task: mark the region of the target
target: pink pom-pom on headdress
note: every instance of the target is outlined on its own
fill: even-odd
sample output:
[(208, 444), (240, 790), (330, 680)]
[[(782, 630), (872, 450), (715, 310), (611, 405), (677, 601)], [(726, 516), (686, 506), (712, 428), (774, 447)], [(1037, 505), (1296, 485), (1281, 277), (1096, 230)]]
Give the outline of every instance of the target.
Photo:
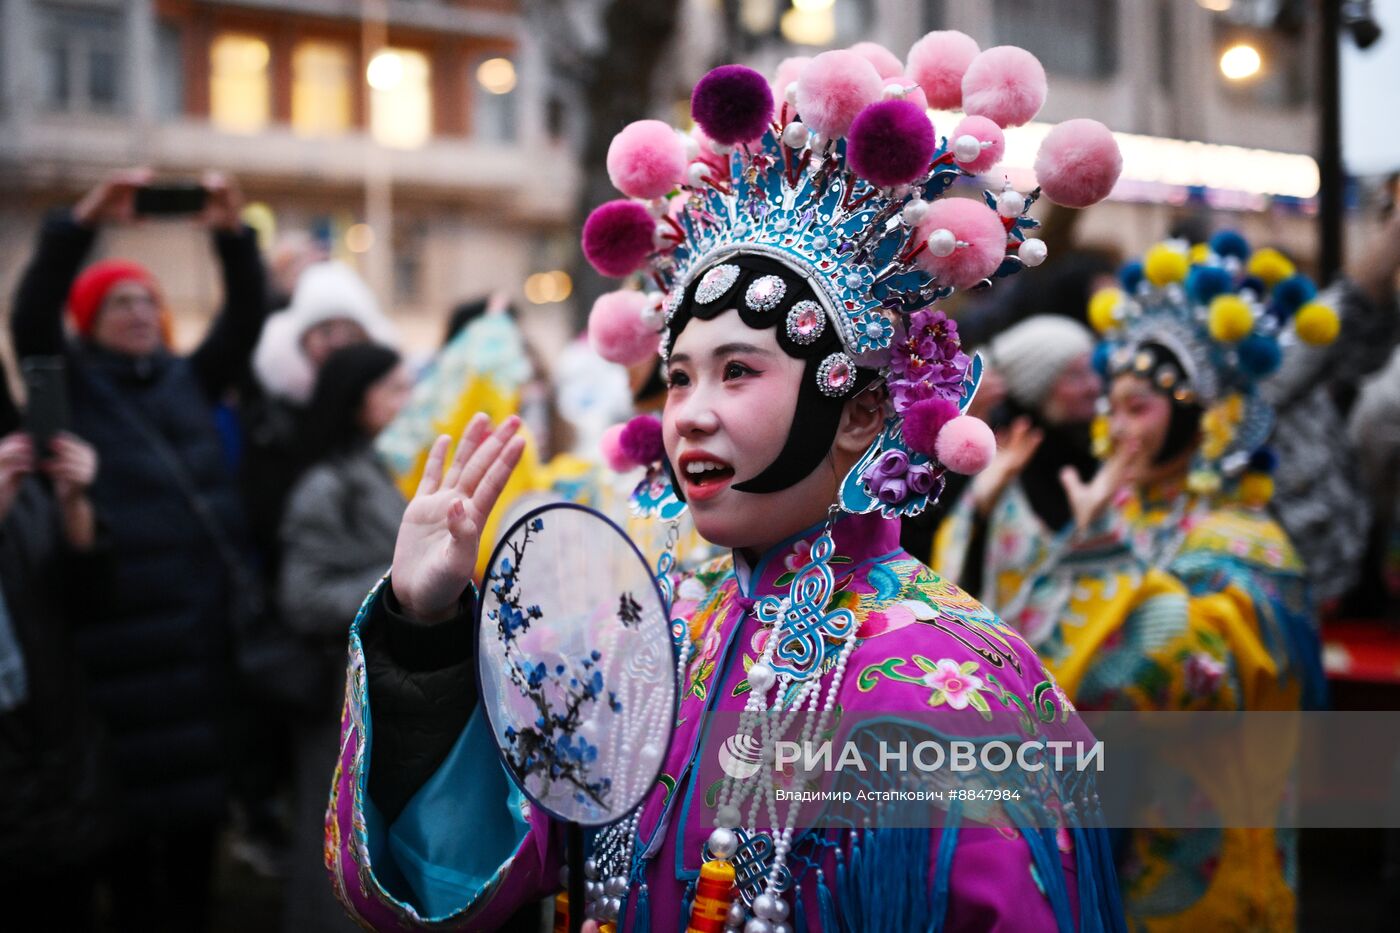
[(1005, 137), (1001, 128), (991, 120), (981, 116), (966, 116), (957, 125), (949, 137), (949, 143), (956, 150), (958, 140), (965, 136), (972, 136), (982, 144), (981, 151), (977, 158), (971, 161), (957, 163), (965, 170), (973, 174), (981, 174), (990, 170), (1001, 160), (1005, 150)]
[(980, 52), (977, 41), (957, 30), (931, 31), (913, 44), (908, 54), (905, 73), (919, 84), (930, 106), (940, 109), (959, 109), (962, 105), (962, 81), (967, 68)]
[(875, 69), (880, 78), (887, 79), (902, 75), (904, 71), (903, 63), (893, 53), (883, 46), (875, 42), (864, 41), (851, 46), (849, 50), (866, 59)]
[[(809, 56), (794, 56), (783, 59), (778, 66), (771, 87), (774, 100), (774, 119), (776, 120), (786, 99), (788, 86), (797, 81), (803, 68), (812, 60)], [(789, 106), (789, 116), (793, 115), (796, 106)]]
[(935, 457), (938, 437), (944, 426), (959, 416), (960, 412), (957, 402), (941, 398), (930, 398), (917, 401), (905, 411), (902, 433), (908, 447), (912, 450), (930, 457)]
[(614, 137), (608, 149), (606, 165), (610, 180), (616, 188), (630, 197), (649, 199), (662, 196), (680, 184), (684, 178), (686, 162), (685, 144), (672, 127), (659, 120), (642, 120), (631, 123)]
[(604, 461), (612, 471), (622, 473), (630, 470), (636, 465), (622, 452), (621, 439), (626, 424), (617, 424), (605, 429), (599, 440), (599, 448)]
[(999, 215), (980, 201), (956, 197), (945, 197), (931, 202), (918, 228), (918, 237), (929, 242), (916, 256), (914, 262), (931, 274), (937, 276), (940, 285), (950, 285), (958, 289), (971, 287), (994, 273), (1004, 260), (1008, 233)]
[(1110, 194), (1122, 171), (1122, 155), (1110, 130), (1100, 122), (1090, 119), (1072, 119), (1055, 126), (1042, 141), (1034, 166), (1037, 179), (1043, 192), (1052, 202), (1066, 207), (1083, 208), (1103, 200)]
[(766, 79), (753, 69), (739, 65), (724, 65), (711, 70), (694, 87), (691, 99), (691, 115), (710, 138), (723, 145), (736, 145), (753, 141), (761, 137), (767, 129), (774, 110), (773, 94)]
[(639, 268), (653, 250), (656, 221), (644, 205), (636, 201), (618, 199), (601, 204), (586, 219), (582, 233), (582, 248), (586, 258), (600, 274), (613, 277), (624, 277)]
[(659, 462), (664, 456), (662, 425), (659, 419), (650, 415), (639, 415), (627, 422), (619, 438), (619, 446), (622, 454), (635, 465), (644, 466)]
[(1042, 64), (1029, 52), (1016, 46), (998, 46), (981, 52), (969, 65), (962, 81), (962, 102), (965, 113), (987, 117), (1003, 127), (1019, 126), (1033, 119), (1042, 107), (1047, 95), (1047, 80)]
[(936, 147), (934, 129), (924, 110), (906, 100), (887, 100), (874, 103), (863, 109), (851, 124), (848, 134), (847, 155), (850, 168), (875, 186), (884, 187), (906, 184), (926, 173)]
[(588, 340), (595, 352), (608, 361), (626, 366), (637, 364), (657, 354), (660, 336), (656, 328), (647, 322), (643, 315), (648, 303), (646, 295), (640, 291), (624, 289), (603, 294), (596, 299), (588, 319)]
[(835, 50), (819, 54), (805, 66), (798, 80), (797, 107), (803, 123), (829, 140), (845, 136), (852, 122), (862, 109), (880, 99), (883, 84), (873, 65), (857, 53), (845, 50)]
[(980, 472), (990, 463), (996, 452), (996, 439), (990, 428), (977, 417), (962, 415), (946, 423), (939, 432), (935, 452), (938, 460), (950, 471), (964, 475), (970, 475)]

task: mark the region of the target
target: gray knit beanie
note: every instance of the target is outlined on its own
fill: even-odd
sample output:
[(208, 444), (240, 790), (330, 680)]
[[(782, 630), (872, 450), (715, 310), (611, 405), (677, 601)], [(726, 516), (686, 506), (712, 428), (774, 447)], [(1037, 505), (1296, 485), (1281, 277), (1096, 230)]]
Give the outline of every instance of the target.
[(1070, 318), (1058, 315), (1043, 314), (1030, 317), (993, 338), (988, 347), (989, 364), (1004, 378), (1009, 396), (1021, 406), (1031, 410), (1039, 410), (1055, 381), (1069, 363), (1079, 356), (1092, 351), (1094, 344), (1093, 335), (1085, 326)]

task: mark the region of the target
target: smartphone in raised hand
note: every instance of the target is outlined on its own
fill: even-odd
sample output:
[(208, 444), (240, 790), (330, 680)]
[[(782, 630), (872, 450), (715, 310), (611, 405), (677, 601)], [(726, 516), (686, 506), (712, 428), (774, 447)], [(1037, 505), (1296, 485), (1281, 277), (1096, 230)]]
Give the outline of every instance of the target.
[(58, 434), (70, 428), (70, 413), (64, 359), (59, 356), (28, 357), (20, 363), (26, 389), (26, 408), (24, 418), (25, 429), (31, 437), (37, 461), (44, 462), (52, 456), (51, 441)]
[(147, 185), (136, 189), (134, 196), (134, 212), (140, 216), (164, 216), (198, 214), (204, 210), (208, 195), (207, 189), (198, 183), (177, 183), (179, 184)]

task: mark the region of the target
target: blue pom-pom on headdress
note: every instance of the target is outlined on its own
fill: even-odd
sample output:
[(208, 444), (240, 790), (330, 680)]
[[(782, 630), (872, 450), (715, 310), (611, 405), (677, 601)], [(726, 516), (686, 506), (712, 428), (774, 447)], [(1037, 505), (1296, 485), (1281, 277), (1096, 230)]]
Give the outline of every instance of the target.
[(1254, 276), (1246, 276), (1239, 284), (1237, 291), (1252, 291), (1261, 301), (1269, 295), (1269, 288), (1263, 280)]
[(1289, 317), (1301, 307), (1316, 297), (1317, 289), (1313, 282), (1307, 276), (1296, 274), (1279, 282), (1274, 288), (1272, 294), (1272, 304), (1276, 306), (1280, 317), (1285, 318)]
[(1240, 233), (1231, 230), (1219, 231), (1212, 236), (1209, 242), (1210, 249), (1217, 255), (1234, 257), (1242, 261), (1246, 260), (1251, 252), (1247, 241)]
[(1255, 333), (1245, 338), (1236, 347), (1240, 368), (1256, 380), (1269, 376), (1278, 369), (1282, 361), (1282, 350), (1276, 338), (1265, 334)]
[(1272, 448), (1266, 446), (1258, 449), (1251, 456), (1249, 462), (1249, 470), (1257, 472), (1271, 473), (1276, 469), (1278, 461), (1277, 455)]
[(1231, 274), (1224, 268), (1217, 266), (1204, 266), (1198, 265), (1191, 268), (1186, 281), (1186, 291), (1193, 300), (1202, 304), (1207, 304), (1217, 296), (1233, 290), (1234, 284)]
[(1092, 368), (1104, 379), (1109, 379), (1109, 365), (1113, 347), (1108, 341), (1100, 341), (1096, 346), (1091, 359)]
[(1124, 264), (1119, 272), (1119, 280), (1124, 291), (1130, 294), (1135, 293), (1138, 287), (1144, 279), (1144, 270), (1143, 263), (1137, 259)]

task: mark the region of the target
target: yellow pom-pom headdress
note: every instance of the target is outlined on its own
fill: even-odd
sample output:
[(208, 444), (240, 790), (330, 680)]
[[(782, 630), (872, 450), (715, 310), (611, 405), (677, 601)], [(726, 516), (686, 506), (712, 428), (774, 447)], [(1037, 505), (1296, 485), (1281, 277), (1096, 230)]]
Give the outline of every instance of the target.
[(1221, 479), (1229, 479), (1250, 504), (1261, 505), (1272, 491), (1265, 466), (1273, 459), (1262, 447), (1273, 427), (1273, 412), (1257, 391), (1257, 385), (1277, 370), (1288, 352), (1300, 344), (1325, 345), (1336, 338), (1340, 323), (1334, 310), (1316, 301), (1317, 287), (1283, 254), (1269, 247), (1252, 252), (1241, 235), (1227, 231), (1216, 234), (1207, 244), (1162, 243), (1151, 248), (1141, 261), (1129, 263), (1120, 273), (1121, 288), (1096, 293), (1089, 306), (1089, 321), (1105, 338), (1096, 358), (1106, 378), (1128, 373), (1143, 377), (1178, 404), (1199, 406), (1202, 411), (1202, 444), (1192, 471), (1197, 486), (1219, 488)]

